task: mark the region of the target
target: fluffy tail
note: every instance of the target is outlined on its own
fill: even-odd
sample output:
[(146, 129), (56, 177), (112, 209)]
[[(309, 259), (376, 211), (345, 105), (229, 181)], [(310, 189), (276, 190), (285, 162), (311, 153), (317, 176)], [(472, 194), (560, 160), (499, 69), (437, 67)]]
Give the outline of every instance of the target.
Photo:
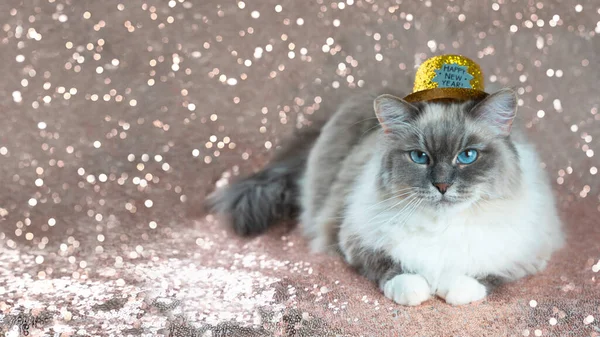
[(320, 132), (320, 125), (316, 125), (306, 129), (301, 129), (289, 143), (278, 151), (271, 163), (262, 170), (252, 175), (223, 188), (217, 190), (207, 198), (206, 205), (211, 212), (226, 218), (237, 234), (245, 236), (261, 234), (270, 227), (282, 221), (296, 217), (300, 209), (299, 195), (300, 190), (299, 181), (303, 174), (310, 149)]

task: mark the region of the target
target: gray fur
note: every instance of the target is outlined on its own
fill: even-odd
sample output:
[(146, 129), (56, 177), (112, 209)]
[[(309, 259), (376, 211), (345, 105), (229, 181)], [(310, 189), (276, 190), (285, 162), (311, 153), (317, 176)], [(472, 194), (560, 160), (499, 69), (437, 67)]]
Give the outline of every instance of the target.
[[(376, 148), (385, 151), (382, 168), (378, 181), (382, 200), (391, 196), (397, 191), (405, 187), (420, 188), (419, 197), (435, 204), (440, 200), (438, 190), (432, 191), (434, 183), (441, 182), (450, 183), (454, 193), (450, 198), (455, 201), (468, 197), (474, 185), (484, 185), (484, 190), (499, 193), (498, 197), (510, 193), (519, 182), (518, 166), (513, 165), (518, 155), (509, 138), (500, 132), (497, 125), (489, 122), (488, 115), (487, 105), (477, 101), (458, 103), (449, 101), (409, 104), (392, 96), (384, 95), (377, 98), (375, 105), (378, 121), (374, 120), (371, 97), (350, 101), (340, 109), (326, 125), (309, 156), (307, 169), (302, 185), (302, 214), (301, 219), (305, 232), (312, 240), (313, 249), (326, 251), (339, 250), (348, 262), (366, 277), (380, 285), (402, 271), (402, 266), (381, 253), (364, 246), (354, 238), (354, 242), (338, 242), (338, 232), (343, 223), (344, 211), (350, 191), (355, 187), (354, 182)], [(470, 166), (459, 170), (453, 161), (458, 151), (473, 146), (486, 155)], [(433, 165), (425, 166), (414, 165), (407, 153), (415, 149), (423, 150), (432, 155)], [(444, 111), (442, 118), (433, 118), (432, 112)], [(387, 99), (383, 108), (376, 103), (382, 98)], [(381, 136), (382, 130), (387, 132), (386, 137)], [(355, 128), (352, 133), (348, 132), (350, 126)], [(387, 143), (382, 146), (376, 146), (382, 141)]]
[(381, 289), (384, 284), (395, 276), (403, 272), (402, 267), (400, 264), (394, 261), (382, 251), (365, 248), (361, 243), (359, 237), (351, 237), (348, 241), (345, 247), (345, 255), (349, 257), (348, 262), (362, 275), (369, 280), (378, 284)]
[(306, 170), (301, 186), (301, 193), (302, 213), (300, 219), (305, 235), (314, 240), (321, 241), (320, 245), (325, 246), (334, 251), (337, 247), (337, 233), (348, 193), (367, 158), (372, 152), (374, 148), (372, 136), (380, 129), (379, 122), (373, 111), (373, 100), (379, 95), (367, 94), (350, 98), (343, 104), (326, 124), (309, 155)]
[(477, 280), (486, 287), (486, 293), (489, 294), (495, 290), (497, 288), (509, 281), (508, 279), (505, 279), (497, 276), (491, 275), (481, 278)]
[[(410, 117), (403, 123), (392, 120), (390, 127), (393, 133), (385, 150), (383, 171), (381, 172), (382, 186), (389, 193), (407, 186), (419, 188), (420, 197), (435, 202), (439, 199), (438, 191), (431, 186), (436, 183), (448, 183), (458, 193), (445, 197), (451, 201), (459, 201), (468, 197), (475, 185), (485, 185), (485, 190), (503, 194), (510, 194), (519, 183), (519, 167), (515, 165), (518, 155), (510, 138), (499, 135), (494, 124), (490, 126), (486, 119), (481, 119), (482, 109), (487, 105), (477, 106), (475, 101), (469, 101), (461, 104), (442, 102), (415, 105)], [(473, 164), (460, 167), (453, 162), (457, 153), (466, 148), (476, 148), (481, 154), (479, 159)], [(408, 154), (412, 150), (416, 149), (428, 153), (432, 161), (431, 165), (414, 165)], [(433, 111), (444, 111), (444, 116), (433, 116)], [(405, 104), (399, 101), (395, 109), (402, 109)]]
[(205, 205), (208, 210), (221, 216), (228, 218), (228, 221), (238, 235), (254, 235), (263, 233), (271, 226), (281, 221), (295, 218), (299, 211), (299, 190), (298, 181), (304, 172), (309, 151), (319, 135), (322, 124), (317, 123), (313, 125), (299, 130), (291, 140), (277, 152), (270, 164), (259, 172), (238, 181), (222, 189), (217, 190), (208, 197)]
[[(510, 106), (517, 103), (509, 99), (499, 102), (490, 100), (462, 102), (444, 101), (410, 104), (389, 95), (371, 95), (351, 99), (338, 110), (320, 130), (321, 125), (303, 133), (289, 146), (283, 149), (265, 169), (222, 190), (217, 191), (209, 199), (209, 207), (217, 213), (230, 216), (233, 228), (240, 234), (259, 234), (280, 220), (294, 216), (301, 210), (300, 218), (305, 233), (311, 240), (314, 249), (337, 250), (364, 276), (380, 285), (402, 272), (402, 266), (381, 252), (365, 247), (356, 237), (340, 244), (338, 235), (349, 195), (359, 174), (377, 148), (385, 152), (378, 179), (382, 199), (390, 196), (400, 189), (409, 187), (418, 189), (419, 197), (436, 206), (442, 198), (432, 184), (441, 183), (451, 184), (448, 195), (443, 197), (452, 202), (467, 198), (476, 185), (497, 197), (509, 193), (518, 182), (518, 166), (510, 164), (517, 159), (517, 153), (508, 135), (514, 115), (495, 116), (490, 102)], [(473, 147), (485, 155), (470, 166), (459, 169), (454, 160), (458, 151)], [(430, 154), (431, 165), (415, 165), (407, 154), (412, 150), (419, 150)], [(490, 288), (498, 282), (486, 276), (481, 281)], [(435, 112), (443, 111), (443, 116), (434, 116)]]
[(303, 203), (306, 220), (317, 217), (331, 193), (331, 187), (341, 173), (340, 170), (346, 157), (351, 153), (352, 148), (362, 141), (364, 136), (378, 128), (378, 122), (376, 117), (373, 113), (372, 104), (377, 95), (363, 95), (363, 96), (351, 98), (343, 105), (339, 109), (325, 125), (321, 135), (315, 144), (309, 156), (306, 174), (308, 178), (304, 181), (305, 187), (309, 190), (310, 199)]

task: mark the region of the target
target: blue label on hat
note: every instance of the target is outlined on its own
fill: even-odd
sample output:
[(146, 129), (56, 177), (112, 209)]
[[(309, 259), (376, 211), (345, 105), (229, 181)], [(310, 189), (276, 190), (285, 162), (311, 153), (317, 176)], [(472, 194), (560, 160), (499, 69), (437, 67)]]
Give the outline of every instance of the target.
[(431, 81), (438, 84), (438, 88), (467, 88), (472, 89), (470, 82), (474, 77), (468, 73), (468, 67), (455, 64), (443, 64), (442, 68), (435, 70), (436, 75)]

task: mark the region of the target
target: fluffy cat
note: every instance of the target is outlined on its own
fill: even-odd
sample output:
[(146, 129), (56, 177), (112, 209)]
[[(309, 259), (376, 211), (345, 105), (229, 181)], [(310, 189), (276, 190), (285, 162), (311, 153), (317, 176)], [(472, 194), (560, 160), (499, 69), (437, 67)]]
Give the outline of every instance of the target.
[(356, 99), (341, 106), (324, 125), (318, 123), (311, 128), (300, 130), (296, 138), (279, 152), (268, 166), (258, 173), (216, 191), (208, 198), (208, 206), (216, 213), (227, 216), (234, 229), (242, 235), (259, 234), (281, 220), (299, 215), (302, 228), (315, 252), (335, 251), (367, 278), (377, 284), (385, 296), (402, 305), (418, 305), (436, 295), (455, 306), (482, 300), (495, 286), (542, 270), (553, 252), (562, 246), (564, 239), (551, 188), (535, 150), (518, 127), (513, 127), (517, 109), (517, 95), (512, 89), (503, 89), (481, 100), (460, 101), (446, 100), (411, 103), (387, 94)]

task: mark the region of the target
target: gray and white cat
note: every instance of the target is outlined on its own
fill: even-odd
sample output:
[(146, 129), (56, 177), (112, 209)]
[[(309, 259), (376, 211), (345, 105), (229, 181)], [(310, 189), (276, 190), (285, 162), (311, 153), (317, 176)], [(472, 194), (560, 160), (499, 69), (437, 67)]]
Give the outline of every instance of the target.
[(387, 297), (402, 305), (418, 305), (436, 295), (453, 305), (466, 304), (483, 299), (498, 283), (517, 279), (543, 269), (553, 252), (562, 246), (564, 239), (551, 188), (536, 151), (517, 127), (513, 127), (517, 108), (517, 95), (512, 89), (503, 89), (481, 100), (461, 101), (443, 100), (411, 103), (387, 94), (356, 99), (345, 103), (325, 124), (301, 131), (262, 171), (215, 192), (208, 198), (208, 204), (214, 212), (227, 216), (234, 229), (242, 235), (258, 234), (283, 219), (300, 216), (300, 222), (313, 250), (317, 252), (336, 251), (363, 275), (376, 283)]

